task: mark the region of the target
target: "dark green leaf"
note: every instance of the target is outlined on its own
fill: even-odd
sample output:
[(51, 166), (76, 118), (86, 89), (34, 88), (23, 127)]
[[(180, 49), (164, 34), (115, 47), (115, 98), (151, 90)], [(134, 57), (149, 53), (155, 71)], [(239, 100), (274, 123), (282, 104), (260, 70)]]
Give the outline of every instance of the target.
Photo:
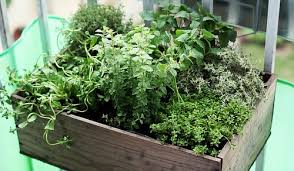
[(220, 46), (222, 47), (226, 47), (228, 45), (229, 41), (234, 42), (235, 42), (237, 36), (237, 32), (234, 30), (228, 30), (224, 32), (219, 35)]

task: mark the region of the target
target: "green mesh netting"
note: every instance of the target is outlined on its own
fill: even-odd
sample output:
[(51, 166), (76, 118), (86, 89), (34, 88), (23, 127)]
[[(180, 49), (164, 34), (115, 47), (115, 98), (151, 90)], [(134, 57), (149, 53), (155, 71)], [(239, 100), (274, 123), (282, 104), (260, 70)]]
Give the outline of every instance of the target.
[[(30, 24), (26, 27), (20, 39), (15, 42), (10, 48), (0, 53), (0, 80), (3, 85), (7, 85), (8, 81), (8, 76), (7, 71), (8, 67), (12, 69), (16, 69), (20, 74), (33, 69), (35, 65), (43, 65), (43, 58), (47, 56), (44, 53), (45, 49), (44, 48), (44, 42), (41, 35), (40, 28), (40, 23), (38, 19), (36, 19)], [(18, 142), (16, 134), (9, 133), (10, 128), (14, 127), (14, 123), (13, 119), (5, 119), (0, 117), (0, 134), (1, 138), (0, 143), (0, 152), (2, 156), (0, 166), (0, 171), (56, 171), (60, 169), (43, 163), (36, 160), (31, 159), (19, 154), (19, 149)], [(48, 20), (50, 43), (50, 48), (51, 54), (56, 54), (63, 46), (63, 41), (60, 35), (61, 31), (66, 27), (66, 21), (62, 18), (50, 16)], [(13, 87), (6, 87), (9, 89), (13, 90)]]

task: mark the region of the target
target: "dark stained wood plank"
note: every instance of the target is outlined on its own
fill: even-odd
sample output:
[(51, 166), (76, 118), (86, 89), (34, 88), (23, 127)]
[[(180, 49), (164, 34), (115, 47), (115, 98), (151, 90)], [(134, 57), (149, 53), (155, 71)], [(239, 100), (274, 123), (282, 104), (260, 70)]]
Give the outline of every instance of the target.
[(272, 119), (274, 100), (275, 91), (276, 83), (276, 76), (271, 76), (267, 83), (267, 88), (266, 97), (258, 105), (255, 111), (252, 116), (243, 129), (242, 133), (234, 138), (231, 143), (236, 145), (232, 148), (228, 142), (220, 153), (218, 157), (222, 159), (222, 171), (248, 171), (250, 167), (263, 147), (270, 134)]
[(159, 171), (163, 170), (184, 171), (219, 171), (221, 166), (221, 159), (215, 158), (208, 156), (196, 156), (192, 151), (183, 149), (170, 145), (164, 145), (157, 141), (150, 138), (138, 135), (102, 124), (98, 123), (73, 115), (60, 115), (56, 126), (56, 130), (52, 133), (52, 137), (57, 138), (66, 135), (72, 136), (73, 144), (71, 149), (67, 149), (63, 146), (49, 146), (42, 140), (42, 131), (44, 127), (44, 123), (40, 121), (18, 131), (21, 153), (40, 159), (54, 165), (73, 171), (92, 171), (96, 170), (107, 171), (136, 171), (140, 170), (145, 171)]

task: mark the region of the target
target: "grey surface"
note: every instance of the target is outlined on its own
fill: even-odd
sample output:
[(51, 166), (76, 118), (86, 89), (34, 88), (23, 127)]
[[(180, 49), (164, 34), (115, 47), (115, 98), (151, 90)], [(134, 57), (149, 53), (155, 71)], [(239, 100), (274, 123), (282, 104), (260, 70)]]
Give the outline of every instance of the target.
[[(223, 20), (227, 21), (235, 25), (251, 28), (255, 31), (266, 31), (267, 25), (267, 18), (268, 6), (269, 0), (214, 0), (214, 14), (221, 16)], [(280, 3), (280, 10), (279, 21), (278, 34), (288, 39), (289, 40), (294, 41), (294, 0), (281, 0)]]
[(202, 0), (202, 3), (203, 7), (210, 11), (211, 14), (213, 11), (213, 1), (215, 0)]
[(50, 40), (48, 24), (48, 16), (47, 5), (46, 0), (38, 0), (38, 16), (40, 20), (40, 30), (42, 41), (43, 42), (47, 42), (43, 44), (43, 52), (49, 55), (50, 55), (51, 50), (50, 45)]
[(9, 34), (7, 14), (6, 1), (4, 0), (0, 0), (0, 37), (2, 45), (3, 50), (4, 49), (6, 49), (10, 46), (11, 42), (10, 34)]
[[(154, 9), (154, 1), (152, 0), (143, 0), (143, 10), (146, 11), (153, 11)], [(149, 21), (145, 21), (145, 25), (148, 26), (152, 25), (151, 24), (151, 22)]]
[(273, 73), (274, 71), (275, 61), (276, 49), (276, 45), (278, 28), (279, 20), (280, 5), (280, 0), (269, 0), (269, 4), (268, 17), (266, 33), (265, 52), (264, 67), (264, 71), (268, 73)]

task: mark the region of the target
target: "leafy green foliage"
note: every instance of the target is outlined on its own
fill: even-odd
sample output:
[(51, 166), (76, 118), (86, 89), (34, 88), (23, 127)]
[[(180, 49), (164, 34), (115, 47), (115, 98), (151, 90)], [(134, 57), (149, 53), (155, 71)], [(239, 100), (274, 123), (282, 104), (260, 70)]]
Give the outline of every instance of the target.
[(100, 68), (96, 68), (95, 72), (99, 73), (100, 83), (101, 87), (99, 89), (104, 92), (103, 96), (107, 99), (111, 100), (116, 111), (116, 116), (112, 119), (107, 117), (109, 123), (113, 125), (128, 129), (138, 129), (140, 125), (145, 124), (149, 125), (156, 120), (156, 112), (161, 108), (160, 99), (167, 94), (166, 89), (170, 82), (170, 77), (172, 78), (172, 72), (170, 72), (174, 67), (171, 62), (169, 63), (161, 63), (160, 59), (154, 60), (150, 55), (152, 54), (155, 47), (151, 43), (155, 36), (151, 33), (149, 28), (143, 27), (137, 27), (125, 35), (113, 35), (112, 30), (102, 30), (100, 35), (102, 42), (94, 47), (98, 52), (97, 56), (99, 63), (94, 64)]
[(151, 125), (152, 131), (161, 141), (173, 144), (182, 147), (193, 149), (198, 154), (208, 154), (214, 156), (216, 156), (224, 143), (228, 140), (232, 138), (233, 134), (240, 133), (241, 129), (248, 119), (250, 115), (250, 112), (245, 104), (240, 100), (232, 100), (225, 105), (221, 104), (221, 99), (208, 93), (203, 93), (193, 97), (186, 97), (184, 102), (176, 102), (172, 103), (167, 107), (165, 117), (161, 123)]
[[(149, 11), (144, 11), (142, 14), (143, 19), (148, 21), (152, 21), (152, 25), (151, 27), (162, 32), (169, 31), (167, 32), (175, 33), (181, 30), (191, 30), (195, 29), (199, 32), (200, 38), (203, 41), (210, 47), (220, 46), (221, 47), (226, 47), (230, 41), (234, 42), (236, 38), (236, 32), (234, 28), (221, 21), (220, 18), (214, 16), (206, 11), (200, 6), (198, 6), (196, 11), (193, 10), (182, 4), (175, 4), (170, 2), (170, 0), (164, 0), (158, 2), (159, 10), (153, 14)], [(183, 35), (182, 37), (188, 37)], [(217, 42), (218, 40), (218, 44), (214, 44)]]
[(179, 80), (178, 84), (180, 91), (189, 94), (200, 92), (204, 89), (208, 88), (216, 95), (220, 96), (224, 103), (236, 98), (241, 99), (250, 107), (254, 108), (257, 102), (263, 97), (264, 91), (264, 84), (262, 80), (260, 71), (254, 69), (247, 56), (238, 50), (238, 49), (235, 45), (231, 45), (228, 47), (223, 49), (219, 49), (210, 54), (205, 57), (205, 61), (202, 67), (195, 68), (191, 67), (187, 72), (182, 72), (178, 79)]
[(184, 5), (175, 5), (164, 1), (160, 1), (158, 13), (145, 13), (145, 19), (153, 20), (151, 28), (141, 26), (131, 27), (130, 23), (122, 23), (123, 13), (118, 9), (112, 7), (100, 6), (82, 7), (73, 18), (66, 33), (67, 37), (67, 47), (42, 69), (38, 69), (21, 77), (12, 71), (10, 78), (12, 82), (20, 91), (23, 100), (12, 102), (7, 91), (0, 90), (0, 105), (8, 103), (14, 105), (14, 111), (5, 104), (2, 108), (5, 117), (13, 116), (23, 121), (18, 127), (23, 128), (39, 119), (45, 120), (44, 138), (49, 145), (68, 144), (70, 137), (61, 137), (53, 143), (48, 136), (50, 132), (54, 131), (58, 116), (62, 113), (70, 113), (123, 129), (139, 132), (185, 148), (192, 149), (198, 154), (209, 154), (215, 156), (222, 145), (240, 131), (250, 115), (250, 110), (262, 96), (264, 86), (259, 76), (259, 71), (253, 69), (246, 56), (239, 52), (236, 47), (229, 45), (229, 41), (234, 41), (236, 37), (235, 30), (201, 8), (194, 12)]
[[(211, 49), (226, 47), (230, 41), (234, 42), (236, 38), (236, 32), (233, 27), (230, 26), (223, 22), (218, 18), (205, 11), (200, 5), (196, 11), (195, 11), (182, 4), (177, 4), (171, 3), (167, 0), (159, 1), (159, 9), (157, 12), (153, 13), (146, 11), (141, 14), (145, 20), (152, 20), (151, 28), (157, 32), (155, 42), (161, 52), (166, 52), (177, 57), (182, 70), (190, 68), (192, 64), (202, 65), (205, 56), (213, 50)], [(156, 55), (162, 55), (160, 53)]]
[(98, 5), (94, 5), (87, 6), (85, 5), (80, 7), (80, 8), (75, 14), (71, 20), (69, 26), (68, 30), (65, 31), (65, 35), (67, 38), (67, 45), (68, 47), (67, 52), (75, 56), (86, 56), (84, 49), (84, 45), (85, 43), (89, 46), (94, 43), (96, 43), (92, 38), (90, 42), (86, 42), (86, 41), (90, 35), (94, 35), (97, 29), (102, 29), (103, 26), (106, 26), (118, 33), (126, 33), (131, 29), (132, 25), (131, 21), (124, 23), (124, 15), (123, 11), (119, 8), (113, 7), (111, 6)]

